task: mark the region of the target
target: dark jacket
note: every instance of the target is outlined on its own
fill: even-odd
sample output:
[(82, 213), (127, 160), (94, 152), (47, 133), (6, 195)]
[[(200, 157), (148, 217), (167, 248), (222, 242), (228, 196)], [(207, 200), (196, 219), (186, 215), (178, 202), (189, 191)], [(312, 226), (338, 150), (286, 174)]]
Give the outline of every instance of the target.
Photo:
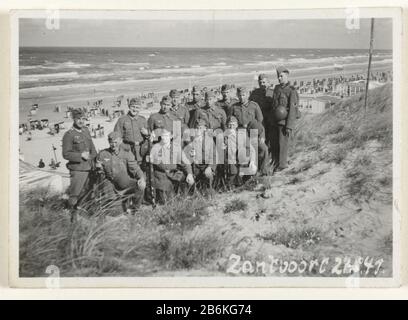
[[(91, 137), (89, 130), (84, 126), (80, 131), (74, 128), (69, 129), (63, 136), (62, 145), (62, 155), (64, 159), (68, 160), (67, 167), (69, 170), (78, 171), (90, 171), (92, 168), (93, 161), (96, 156), (96, 150)], [(81, 154), (86, 151), (88, 151), (90, 155), (88, 160), (82, 159)]]
[(254, 120), (259, 121), (257, 122), (262, 123), (263, 119), (263, 115), (261, 110), (259, 106), (256, 102), (250, 101), (248, 101), (248, 102), (244, 104), (240, 102), (235, 103), (231, 108), (230, 114), (228, 115), (233, 116), (237, 118), (239, 126), (242, 127), (247, 127), (248, 123)]
[(120, 190), (125, 188), (129, 184), (126, 182), (130, 179), (136, 179), (138, 180), (145, 177), (143, 172), (139, 166), (133, 154), (124, 148), (120, 148), (119, 153), (115, 154), (110, 148), (108, 148), (101, 151), (98, 155), (97, 159), (101, 162), (106, 178), (114, 184), (116, 188)]
[(147, 129), (147, 123), (146, 119), (142, 116), (137, 116), (134, 118), (128, 114), (119, 118), (114, 128), (114, 131), (119, 132), (124, 142), (128, 144), (140, 144), (144, 138), (141, 132), (142, 127)]

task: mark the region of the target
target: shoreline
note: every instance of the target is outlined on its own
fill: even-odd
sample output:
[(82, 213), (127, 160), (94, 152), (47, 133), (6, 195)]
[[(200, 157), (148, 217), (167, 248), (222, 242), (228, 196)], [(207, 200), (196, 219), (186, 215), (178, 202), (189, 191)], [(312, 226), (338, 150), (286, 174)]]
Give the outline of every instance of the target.
[[(258, 71), (244, 75), (225, 78), (219, 75), (208, 76), (195, 79), (185, 78), (187, 79), (149, 80), (135, 84), (130, 83), (119, 83), (114, 85), (96, 84), (92, 87), (86, 86), (81, 86), (73, 88), (65, 88), (62, 90), (51, 90), (45, 93), (40, 90), (29, 93), (19, 90), (19, 102), (20, 106), (19, 111), (20, 122), (27, 117), (30, 106), (36, 103), (40, 106), (36, 118), (48, 118), (53, 121), (64, 121), (63, 117), (65, 112), (66, 106), (80, 107), (86, 105), (87, 101), (91, 103), (99, 99), (103, 99), (103, 106), (106, 107), (113, 105), (116, 97), (123, 95), (125, 101), (126, 97), (131, 97), (143, 93), (153, 92), (157, 94), (166, 94), (172, 89), (183, 89), (187, 88), (191, 85), (197, 84), (201, 86), (216, 87), (224, 83), (233, 83), (237, 85), (244, 85), (251, 88), (257, 86), (257, 81), (253, 78), (264, 71)], [(325, 70), (322, 69), (318, 72), (311, 72), (307, 70), (300, 72), (295, 72), (290, 75), (290, 81), (310, 80), (314, 78), (320, 79), (325, 77), (366, 73), (366, 68), (354, 66), (347, 66), (343, 71), (338, 71), (329, 69)], [(382, 71), (392, 69), (392, 64), (375, 64), (371, 67), (373, 71)], [(268, 72), (272, 79), (271, 83), (275, 85), (277, 82), (274, 73)], [(63, 112), (59, 113), (52, 111), (56, 105), (60, 105)]]

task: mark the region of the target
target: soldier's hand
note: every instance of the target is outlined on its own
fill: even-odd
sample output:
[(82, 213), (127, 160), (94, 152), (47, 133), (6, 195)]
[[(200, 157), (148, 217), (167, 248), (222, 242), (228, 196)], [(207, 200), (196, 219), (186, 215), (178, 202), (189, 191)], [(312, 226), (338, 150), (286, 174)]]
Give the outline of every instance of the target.
[(142, 135), (148, 135), (149, 134), (147, 129), (145, 128), (141, 128), (141, 130), (140, 130)]
[(102, 162), (98, 160), (95, 162), (95, 167), (98, 169), (102, 169), (103, 167), (102, 166)]
[(81, 153), (81, 158), (85, 160), (88, 160), (90, 155), (89, 151), (85, 151)]
[(211, 179), (213, 176), (213, 172), (211, 167), (207, 167), (204, 172), (204, 173), (206, 177), (206, 178)]
[(265, 138), (261, 137), (263, 138), (260, 138), (260, 144), (264, 144), (265, 142)]
[(195, 180), (194, 182), (194, 178), (192, 174), (190, 173), (189, 173), (186, 178), (186, 181), (190, 186), (194, 184)]
[(145, 179), (141, 178), (142, 179), (139, 179), (137, 183), (140, 190), (144, 190), (146, 187), (146, 183)]

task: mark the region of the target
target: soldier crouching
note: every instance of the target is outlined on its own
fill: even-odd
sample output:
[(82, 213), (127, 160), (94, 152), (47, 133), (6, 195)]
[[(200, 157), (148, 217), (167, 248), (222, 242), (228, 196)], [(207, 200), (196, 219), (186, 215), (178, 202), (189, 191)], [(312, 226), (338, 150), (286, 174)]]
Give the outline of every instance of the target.
[(108, 200), (117, 199), (118, 193), (123, 199), (122, 204), (125, 211), (132, 211), (128, 206), (128, 199), (129, 197), (133, 198), (133, 209), (138, 209), (142, 202), (146, 185), (145, 177), (134, 156), (127, 145), (123, 144), (120, 134), (115, 131), (108, 135), (108, 139), (110, 147), (101, 151), (97, 157), (97, 166), (102, 169), (105, 176), (107, 184), (104, 185), (104, 190), (108, 195)]
[(173, 198), (183, 182), (186, 182), (191, 187), (194, 183), (194, 178), (192, 172), (191, 165), (186, 164), (181, 162), (181, 150), (177, 150), (173, 151), (175, 147), (172, 140), (172, 133), (164, 128), (160, 129), (154, 129), (154, 135), (161, 138), (158, 143), (154, 144), (150, 152), (150, 160), (153, 166), (153, 171), (152, 184), (155, 191), (156, 199), (157, 203), (164, 204)]
[(197, 119), (195, 125), (193, 139), (184, 149), (182, 154), (186, 156), (181, 159), (187, 164), (191, 165), (196, 187), (201, 190), (206, 190), (208, 187), (211, 191), (217, 167), (215, 156), (215, 146), (213, 134), (213, 131), (207, 131), (208, 127), (208, 123), (203, 119)]

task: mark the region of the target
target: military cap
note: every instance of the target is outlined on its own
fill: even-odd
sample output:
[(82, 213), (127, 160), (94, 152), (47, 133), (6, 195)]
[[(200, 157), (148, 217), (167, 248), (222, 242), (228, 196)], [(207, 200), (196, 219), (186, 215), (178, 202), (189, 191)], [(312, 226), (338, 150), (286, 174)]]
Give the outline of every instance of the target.
[(258, 80), (260, 80), (267, 79), (268, 77), (266, 74), (262, 73), (260, 75), (259, 73)]
[(276, 71), (278, 75), (282, 73), (283, 72), (287, 73), (288, 74), (289, 74), (289, 70), (285, 67), (284, 66), (280, 66), (276, 68)]
[(241, 86), (237, 88), (237, 92), (240, 93), (248, 92), (248, 89), (246, 87), (242, 86)]
[(121, 138), (121, 135), (118, 133), (120, 132), (114, 131), (112, 132), (108, 135), (108, 139), (109, 141), (119, 139)]
[(229, 116), (227, 120), (227, 123), (231, 123), (234, 122), (238, 124), (238, 121), (236, 117), (234, 116)]
[(130, 98), (129, 105), (129, 106), (136, 105), (141, 105), (141, 100), (137, 98), (132, 98), (131, 100)]
[(170, 89), (169, 96), (171, 97), (175, 97), (180, 96), (180, 92), (178, 90), (174, 89), (172, 89), (171, 91)]
[(78, 108), (79, 109), (73, 109), (72, 112), (72, 117), (73, 119), (77, 119), (81, 118), (85, 116), (84, 111), (82, 109)]
[(162, 103), (172, 103), (172, 99), (170, 98), (171, 97), (166, 95), (162, 97), (161, 102)]
[(233, 88), (232, 87), (232, 86), (228, 84), (223, 84), (221, 87), (221, 91), (227, 91)]
[(205, 98), (208, 99), (212, 97), (215, 97), (216, 95), (214, 91), (212, 90), (208, 91), (206, 91), (205, 94)]

